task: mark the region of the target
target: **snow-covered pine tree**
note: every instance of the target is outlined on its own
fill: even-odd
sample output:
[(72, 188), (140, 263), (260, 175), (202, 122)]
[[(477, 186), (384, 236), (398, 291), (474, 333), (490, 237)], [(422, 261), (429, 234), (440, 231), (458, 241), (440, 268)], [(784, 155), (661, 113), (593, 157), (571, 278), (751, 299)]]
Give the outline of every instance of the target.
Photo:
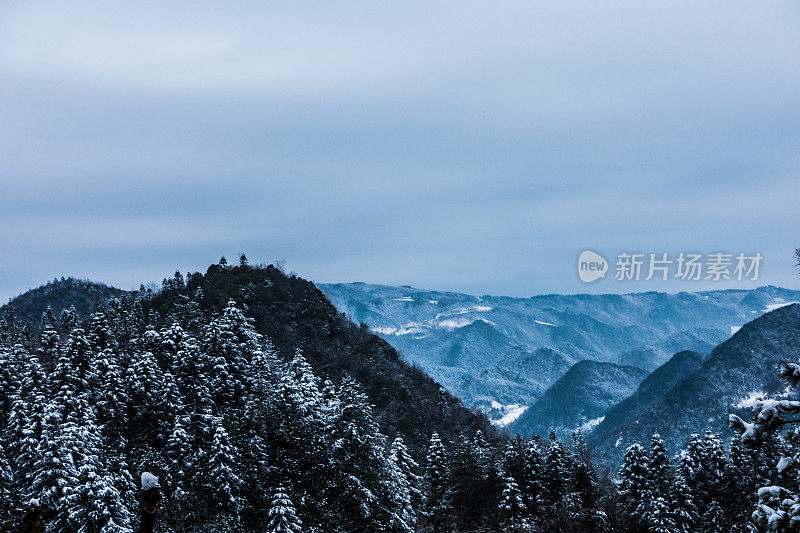
[(649, 506), (648, 513), (644, 520), (648, 528), (648, 531), (652, 533), (675, 533), (678, 531), (675, 520), (670, 511), (667, 503), (664, 498), (659, 496), (655, 498), (651, 505)]
[(585, 523), (593, 521), (596, 516), (596, 510), (600, 494), (596, 476), (587, 447), (580, 432), (575, 432), (572, 437), (572, 446), (573, 452), (572, 456), (570, 477), (571, 481), (571, 491), (579, 509), (580, 520)]
[(515, 533), (527, 530), (525, 519), (527, 515), (527, 510), (522, 493), (513, 477), (504, 477), (504, 485), (500, 500), (499, 508), (500, 524), (503, 531)]
[(61, 429), (66, 432), (64, 443), (69, 443), (68, 455), (75, 461), (75, 477), (72, 484), (64, 487), (64, 495), (59, 511), (67, 514), (60, 519), (68, 531), (75, 531), (79, 533), (131, 533), (131, 517), (124, 500), (124, 496), (117, 487), (124, 483), (122, 479), (107, 471), (101, 461), (103, 456), (99, 431), (91, 419), (86, 419), (80, 427), (68, 424)]
[(146, 450), (156, 449), (164, 445), (169, 435), (176, 406), (172, 404), (173, 397), (165, 380), (165, 376), (152, 352), (146, 351), (135, 354), (125, 373), (128, 419), (131, 433), (140, 436), (134, 444)]
[(544, 478), (545, 490), (548, 506), (560, 507), (566, 504), (571, 504), (571, 489), (572, 485), (571, 474), (571, 461), (569, 456), (569, 452), (560, 440), (556, 436), (552, 430), (545, 448), (545, 474)]
[(20, 387), (14, 396), (12, 407), (3, 439), (8, 443), (6, 449), (16, 478), (16, 492), (21, 498), (29, 495), (34, 467), (39, 458), (39, 449), (43, 425), (46, 400), (45, 395), (45, 380), (42, 369), (35, 354), (28, 352), (19, 355), (19, 365)]
[(671, 495), (674, 485), (674, 473), (668, 457), (665, 445), (660, 435), (656, 433), (651, 439), (648, 469), (648, 480), (652, 491), (655, 496), (664, 498), (665, 502), (671, 500)]
[(0, 431), (5, 431), (12, 408), (20, 387), (21, 378), (20, 373), (20, 367), (21, 359), (19, 355), (19, 347), (13, 348), (6, 343), (0, 344)]
[(423, 501), (422, 483), (423, 483), (422, 477), (418, 474), (419, 466), (411, 455), (402, 438), (398, 435), (393, 442), (390, 449), (389, 459), (394, 463), (399, 471), (409, 497), (404, 506), (403, 513), (406, 523), (413, 527), (416, 523), (416, 515)]
[(77, 327), (79, 320), (79, 316), (75, 307), (71, 305), (71, 307), (63, 309), (60, 315), (58, 322), (60, 329), (60, 333), (64, 336), (68, 335), (73, 329)]
[(60, 440), (62, 436), (61, 429), (61, 411), (55, 401), (45, 403), (41, 439), (38, 449), (38, 456), (31, 474), (30, 496), (39, 500), (43, 508), (50, 509), (58, 509), (61, 504), (64, 488), (75, 483), (76, 473), (73, 468), (72, 457), (63, 454)]
[(675, 478), (670, 502), (668, 502), (670, 514), (672, 517), (677, 531), (681, 533), (691, 533), (696, 531), (696, 525), (698, 517), (698, 511), (694, 501), (694, 497), (682, 474), (678, 474)]
[(302, 533), (302, 521), (297, 517), (294, 506), (285, 488), (279, 486), (273, 492), (268, 513), (268, 522), (267, 533)]
[(260, 336), (253, 330), (253, 320), (244, 315), (232, 299), (221, 314), (210, 322), (204, 331), (202, 348), (214, 362), (211, 378), (212, 393), (219, 406), (232, 406), (241, 407), (249, 388), (246, 378), (248, 365), (254, 353), (260, 350)]
[(652, 500), (652, 493), (649, 486), (649, 471), (648, 467), (649, 459), (647, 453), (643, 447), (637, 443), (633, 443), (627, 449), (618, 473), (618, 487), (624, 512), (628, 514), (633, 520), (640, 520), (649, 515), (650, 511), (648, 507)]
[(239, 472), (240, 461), (237, 450), (231, 445), (227, 430), (223, 427), (222, 419), (216, 418), (214, 422), (214, 431), (207, 449), (207, 453), (204, 467), (207, 471), (205, 479), (209, 496), (209, 502), (214, 513), (228, 516), (235, 520), (241, 510), (241, 478)]
[(702, 528), (703, 533), (727, 533), (731, 531), (722, 509), (717, 500), (712, 500), (709, 507), (702, 516), (703, 530)]
[(17, 501), (14, 492), (15, 485), (14, 480), (13, 473), (4, 441), (0, 439), (0, 525), (9, 519)]
[(339, 518), (346, 524), (348, 529), (359, 530), (374, 530), (389, 526), (394, 531), (411, 531), (411, 525), (403, 519), (410, 504), (410, 494), (402, 473), (390, 459), (385, 439), (379, 430), (366, 396), (354, 380), (345, 377), (339, 390), (341, 408), (337, 416), (332, 422), (332, 437), (334, 445), (331, 451), (333, 461), (336, 466), (331, 485), (332, 495)]
[(40, 360), (43, 367), (49, 370), (53, 370), (57, 357), (59, 337), (58, 326), (53, 312), (50, 306), (48, 306), (42, 316), (41, 323), (41, 330), (39, 348)]
[[(771, 471), (763, 472), (764, 481), (770, 484), (760, 487), (757, 492), (758, 500), (752, 517), (759, 528), (773, 532), (794, 532), (800, 530), (800, 488), (797, 475), (784, 476), (785, 472), (795, 471), (800, 460), (800, 436), (797, 428), (788, 432), (784, 431), (787, 426), (791, 427), (800, 420), (800, 399), (797, 399), (797, 392), (800, 387), (800, 362), (792, 361), (785, 361), (780, 364), (778, 373), (787, 386), (792, 395), (788, 397), (770, 398), (761, 399), (755, 402), (752, 422), (746, 422), (734, 413), (730, 415), (730, 426), (739, 433), (745, 444), (755, 447), (758, 451), (757, 461), (761, 463), (765, 457), (774, 456), (776, 449), (780, 449), (781, 456), (779, 461), (766, 461), (774, 465)], [(780, 441), (783, 432), (785, 439), (782, 446), (776, 446)]]
[(540, 440), (532, 438), (526, 443), (524, 455), (524, 463), (522, 485), (522, 489), (526, 504), (530, 514), (534, 516), (541, 516), (543, 504), (546, 500), (545, 489), (545, 474), (544, 457), (542, 453)]
[(438, 434), (434, 432), (431, 437), (427, 457), (425, 475), (426, 492), (425, 513), (427, 521), (434, 533), (445, 533), (449, 529), (447, 525), (450, 513), (448, 486), (448, 477), (444, 446)]
[(755, 473), (755, 466), (753, 461), (752, 450), (745, 446), (738, 434), (732, 437), (729, 448), (728, 457), (723, 479), (720, 504), (724, 515), (730, 525), (749, 523), (752, 510), (756, 502), (757, 480)]
[(107, 349), (96, 355), (94, 362), (94, 373), (97, 379), (94, 391), (97, 421), (108, 446), (120, 454), (127, 445), (132, 432), (129, 422), (129, 399), (125, 376), (124, 362), (119, 351)]

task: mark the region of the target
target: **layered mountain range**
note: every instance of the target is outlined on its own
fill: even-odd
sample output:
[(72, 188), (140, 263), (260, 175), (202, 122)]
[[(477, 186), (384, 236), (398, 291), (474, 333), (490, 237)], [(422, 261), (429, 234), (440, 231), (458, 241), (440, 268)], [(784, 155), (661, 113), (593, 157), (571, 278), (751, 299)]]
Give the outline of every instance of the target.
[[(400, 351), (405, 360), (419, 366), (466, 403), (486, 411), (499, 425), (507, 425), (542, 398), (546, 391), (576, 363), (587, 360), (637, 367), (649, 372), (667, 362), (676, 353), (688, 350), (705, 355), (747, 323), (774, 309), (800, 300), (800, 291), (767, 286), (752, 290), (726, 290), (672, 294), (652, 292), (615, 295), (544, 295), (527, 298), (484, 296), (359, 283), (318, 285), (337, 307), (356, 321), (364, 323)], [(637, 377), (628, 383), (625, 390), (633, 391), (642, 379)], [(596, 412), (597, 408), (581, 406), (577, 410)]]

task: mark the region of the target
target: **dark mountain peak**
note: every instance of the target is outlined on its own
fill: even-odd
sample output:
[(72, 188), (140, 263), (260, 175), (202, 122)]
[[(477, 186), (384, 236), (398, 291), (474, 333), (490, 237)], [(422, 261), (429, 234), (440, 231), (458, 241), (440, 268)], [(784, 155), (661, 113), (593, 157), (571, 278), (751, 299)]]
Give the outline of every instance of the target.
[(647, 372), (637, 367), (618, 365), (614, 363), (585, 360), (576, 363), (546, 391), (544, 395), (509, 428), (513, 432), (528, 436), (535, 434), (543, 435), (553, 428), (560, 436), (565, 436), (576, 430), (591, 431), (601, 420), (607, 409), (632, 393), (643, 379), (647, 376)]
[[(64, 310), (74, 306), (79, 315), (86, 316), (98, 308), (102, 307), (111, 299), (135, 294), (134, 292), (118, 289), (99, 282), (71, 277), (62, 277), (30, 290), (14, 298), (9, 302), (14, 308), (16, 316), (20, 319), (29, 322), (33, 327), (38, 327), (42, 315), (49, 305), (56, 317)], [(8, 304), (1, 307), (0, 312), (4, 312)]]
[(287, 359), (300, 349), (317, 374), (323, 378), (338, 381), (350, 376), (359, 383), (375, 408), (376, 416), (388, 436), (402, 435), (407, 444), (418, 450), (424, 449), (431, 433), (436, 432), (448, 440), (463, 432), (472, 434), (479, 429), (490, 436), (496, 433), (485, 417), (470, 410), (426, 374), (403, 361), (396, 350), (384, 340), (364, 327), (354, 323), (336, 309), (313, 283), (295, 275), (288, 275), (273, 266), (241, 266), (211, 265), (205, 274), (195, 273), (188, 276), (185, 285), (165, 289), (153, 296), (151, 305), (162, 316), (168, 316), (185, 296), (202, 293), (201, 308), (208, 313), (218, 312), (232, 299), (244, 307), (246, 315), (254, 319), (256, 331), (269, 337), (277, 351)]
[(636, 424), (640, 412), (647, 409), (662, 398), (665, 393), (677, 383), (700, 366), (704, 356), (696, 352), (687, 350), (677, 353), (665, 363), (656, 369), (642, 381), (634, 393), (609, 409), (602, 421), (592, 433), (589, 438), (590, 442), (612, 447), (619, 435), (626, 430), (628, 425)]

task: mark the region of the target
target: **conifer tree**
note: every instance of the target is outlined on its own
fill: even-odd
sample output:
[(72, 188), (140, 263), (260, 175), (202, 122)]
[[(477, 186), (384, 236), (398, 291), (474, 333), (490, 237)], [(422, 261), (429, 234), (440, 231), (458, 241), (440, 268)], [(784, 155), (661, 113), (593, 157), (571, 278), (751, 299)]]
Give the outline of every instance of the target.
[(619, 479), (618, 486), (624, 510), (633, 518), (641, 519), (649, 514), (648, 505), (651, 501), (652, 497), (648, 481), (649, 474), (648, 467), (649, 459), (645, 450), (640, 444), (634, 442), (626, 451), (618, 475)]
[(267, 529), (267, 533), (301, 533), (302, 529), (302, 525), (301, 520), (297, 517), (294, 506), (285, 489), (279, 486), (274, 491), (271, 500), (268, 516), (269, 521)]
[(675, 533), (678, 531), (675, 520), (670, 511), (667, 503), (664, 498), (659, 496), (655, 498), (653, 502), (649, 507), (647, 515), (644, 517), (644, 521), (647, 525), (650, 532), (655, 533)]
[(528, 510), (534, 516), (541, 516), (542, 508), (546, 500), (545, 489), (545, 472), (544, 459), (538, 439), (529, 439), (526, 446), (524, 456), (524, 464), (522, 488)]
[(402, 438), (403, 437), (397, 436), (391, 445), (389, 458), (396, 466), (399, 471), (406, 490), (409, 495), (407, 505), (403, 512), (407, 523), (412, 526), (416, 523), (416, 514), (423, 501), (422, 485), (423, 481), (420, 475), (416, 474), (419, 470), (419, 466), (412, 457)]
[(527, 509), (523, 500), (523, 496), (515, 480), (511, 476), (504, 478), (504, 486), (499, 506), (500, 514), (500, 520), (503, 531), (512, 532), (516, 532), (523, 531), (525, 524), (524, 519), (527, 513)]
[(664, 443), (659, 434), (655, 433), (651, 440), (648, 471), (648, 480), (652, 491), (656, 496), (664, 498), (668, 500), (671, 496), (671, 493), (674, 486), (674, 473), (668, 457)]
[(433, 433), (430, 440), (425, 474), (426, 492), (426, 503), (425, 508), (427, 520), (434, 533), (443, 533), (448, 530), (447, 523), (449, 519), (449, 501), (447, 471), (444, 446), (437, 433)]
[(682, 474), (675, 477), (671, 501), (669, 504), (669, 510), (678, 531), (682, 533), (690, 533), (696, 531), (697, 516), (698, 512), (697, 508), (694, 502), (694, 497)]
[(14, 487), (14, 480), (10, 462), (3, 440), (0, 440), (0, 524), (2, 524), (10, 515), (14, 507), (15, 500)]
[(572, 483), (569, 453), (565, 447), (556, 436), (554, 432), (551, 431), (546, 447), (545, 466), (545, 475), (544, 479), (545, 487), (545, 493), (547, 497), (547, 503), (552, 506), (559, 506), (569, 503)]
[(240, 503), (241, 491), (241, 481), (238, 471), (239, 459), (235, 448), (231, 445), (228, 433), (222, 424), (222, 420), (216, 418), (214, 431), (209, 445), (205, 467), (208, 471), (207, 478), (207, 489), (211, 497), (210, 502), (216, 513), (223, 514), (232, 518), (237, 518), (241, 509)]

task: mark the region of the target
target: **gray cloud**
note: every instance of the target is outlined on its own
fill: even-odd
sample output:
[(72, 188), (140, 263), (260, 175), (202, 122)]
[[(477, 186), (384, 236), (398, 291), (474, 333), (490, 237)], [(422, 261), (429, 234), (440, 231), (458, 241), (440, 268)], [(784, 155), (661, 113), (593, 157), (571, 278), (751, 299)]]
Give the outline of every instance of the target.
[(500, 8), (486, 4), (323, 5), (227, 3), (218, 7), (187, 4), (26, 3), (0, 5), (0, 296), (7, 297), (59, 274), (83, 275), (127, 287), (160, 278), (176, 268), (198, 270), (221, 254), (244, 250), (255, 260), (283, 259), (300, 274), (321, 281), (363, 280), (484, 293), (523, 295), (548, 292), (698, 289), (712, 284), (578, 284), (573, 267), (578, 252), (587, 246), (612, 255), (620, 251), (761, 251), (766, 257), (762, 283), (797, 285), (790, 251), (798, 245), (794, 222), (800, 170), (800, 22), (795, 4), (697, 3), (517, 3)]

